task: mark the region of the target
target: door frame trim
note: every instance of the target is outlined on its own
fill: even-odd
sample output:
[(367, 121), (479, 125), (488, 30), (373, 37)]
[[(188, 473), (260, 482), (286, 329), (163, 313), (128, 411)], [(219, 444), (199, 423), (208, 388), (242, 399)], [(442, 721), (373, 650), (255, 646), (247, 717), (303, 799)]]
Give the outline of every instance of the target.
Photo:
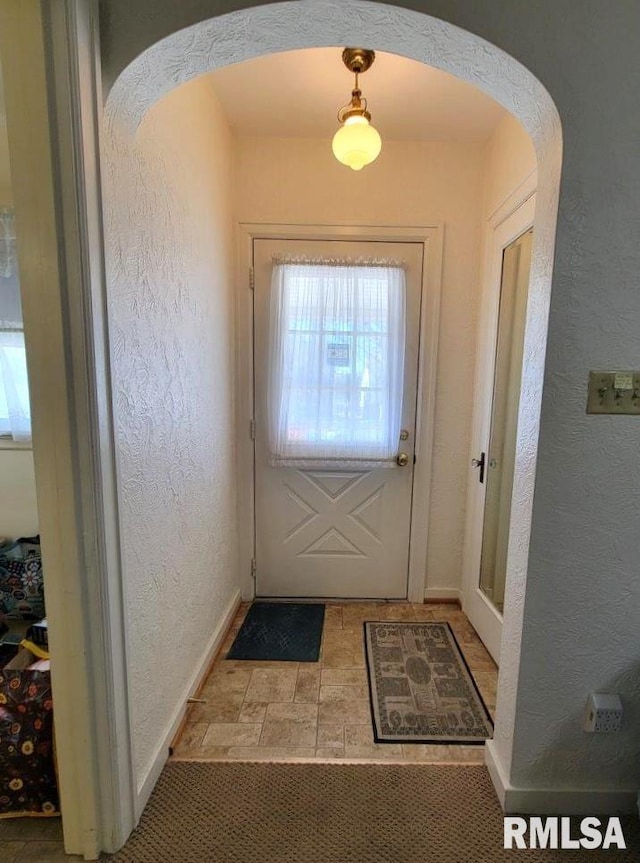
[(479, 588), (479, 577), (486, 485), (481, 485), (472, 474), (471, 460), (487, 447), (490, 435), (502, 268), (502, 255), (506, 247), (533, 226), (535, 221), (535, 199), (537, 183), (537, 171), (533, 171), (525, 180), (486, 221), (479, 329), (474, 387), (474, 401), (471, 446), (468, 459), (467, 507), (463, 553), (462, 588), (462, 607), (485, 645), (498, 665), (500, 661), (502, 630), (503, 617)]
[(243, 600), (252, 600), (255, 595), (255, 577), (252, 571), (252, 560), (255, 554), (254, 447), (249, 428), (254, 415), (253, 348), (253, 294), (252, 290), (253, 242), (257, 239), (410, 242), (422, 243), (424, 250), (421, 295), (420, 345), (419, 349), (414, 477), (411, 511), (408, 587), (408, 601), (423, 602), (425, 594), (434, 429), (444, 224), (439, 220), (417, 226), (372, 224), (314, 225), (240, 222), (238, 226), (236, 313), (236, 404), (238, 480), (238, 500), (239, 565)]
[(64, 0), (51, 4), (25, 2), (0, 4), (0, 24), (9, 133), (15, 208), (24, 245), (18, 249), (31, 391), (35, 471), (46, 583), (54, 700), (57, 720), (55, 733), (65, 850), (95, 860), (102, 851), (117, 851), (135, 825), (135, 795), (128, 696), (125, 618), (120, 567), (118, 515), (105, 291), (99, 150), (99, 127), (101, 114), (98, 0)]

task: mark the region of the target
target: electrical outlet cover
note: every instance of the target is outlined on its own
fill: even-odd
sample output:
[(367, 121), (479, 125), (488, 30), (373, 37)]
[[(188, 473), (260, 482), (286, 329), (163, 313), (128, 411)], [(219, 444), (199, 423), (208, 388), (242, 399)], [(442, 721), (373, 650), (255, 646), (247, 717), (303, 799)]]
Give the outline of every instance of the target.
[(622, 725), (622, 703), (619, 696), (613, 693), (591, 693), (588, 700), (584, 724), (584, 731), (592, 733), (605, 733), (620, 732)]

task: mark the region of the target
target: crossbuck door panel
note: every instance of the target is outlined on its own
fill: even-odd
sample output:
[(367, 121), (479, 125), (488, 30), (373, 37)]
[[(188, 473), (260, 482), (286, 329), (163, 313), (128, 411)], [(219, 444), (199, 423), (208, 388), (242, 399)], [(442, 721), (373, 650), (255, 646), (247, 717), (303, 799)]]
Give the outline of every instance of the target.
[[(423, 243), (387, 243), (267, 239), (254, 241), (255, 297), (255, 453), (257, 594), (261, 596), (304, 597), (406, 598), (409, 552)], [(334, 270), (348, 260), (357, 270)], [(400, 452), (406, 457), (404, 467), (395, 462)], [(392, 263), (387, 284), (385, 268), (387, 262)], [(321, 269), (327, 261), (335, 269)]]

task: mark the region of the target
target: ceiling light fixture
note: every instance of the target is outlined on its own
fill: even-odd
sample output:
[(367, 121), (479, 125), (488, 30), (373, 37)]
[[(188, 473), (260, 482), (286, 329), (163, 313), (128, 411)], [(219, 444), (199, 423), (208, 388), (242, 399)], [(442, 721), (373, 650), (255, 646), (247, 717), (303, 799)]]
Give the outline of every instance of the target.
[(355, 74), (355, 86), (352, 92), (351, 102), (340, 109), (338, 113), (338, 120), (342, 124), (334, 136), (332, 143), (332, 149), (337, 160), (353, 169), (358, 171), (375, 160), (381, 151), (382, 143), (379, 133), (370, 123), (371, 119), (366, 100), (359, 89), (358, 76), (370, 68), (375, 59), (375, 51), (359, 48), (346, 47), (342, 54), (342, 59), (346, 67)]

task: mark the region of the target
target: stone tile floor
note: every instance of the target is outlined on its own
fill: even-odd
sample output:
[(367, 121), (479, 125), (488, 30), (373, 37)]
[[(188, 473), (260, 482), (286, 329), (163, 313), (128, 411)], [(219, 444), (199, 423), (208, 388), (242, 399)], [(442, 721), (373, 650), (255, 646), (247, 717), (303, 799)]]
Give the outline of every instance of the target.
[[(403, 744), (376, 745), (373, 740), (362, 634), (363, 620), (449, 620), (491, 715), (495, 709), (497, 668), (460, 608), (453, 605), (417, 605), (406, 603), (327, 603), (320, 662), (308, 663), (228, 661), (224, 659), (249, 607), (242, 604), (200, 695), (208, 703), (193, 705), (189, 710), (188, 721), (174, 751), (174, 759), (190, 760), (257, 759), (287, 760), (299, 758), (416, 761), (428, 763), (449, 762), (482, 762), (483, 746)], [(83, 858), (64, 855), (60, 818), (26, 819), (0, 819), (0, 862), (11, 863), (72, 863)]]
[(205, 703), (189, 707), (186, 724), (172, 752), (175, 760), (275, 759), (282, 760), (301, 758), (414, 761), (429, 763), (450, 762), (483, 763), (485, 747), (476, 745), (374, 744), (361, 624), (366, 620), (449, 621), (491, 715), (495, 712), (497, 667), (459, 606), (448, 604), (419, 604), (383, 602), (355, 602), (351, 603), (327, 603), (320, 658), (317, 663), (224, 660), (248, 609), (248, 603), (241, 606), (199, 696)]

